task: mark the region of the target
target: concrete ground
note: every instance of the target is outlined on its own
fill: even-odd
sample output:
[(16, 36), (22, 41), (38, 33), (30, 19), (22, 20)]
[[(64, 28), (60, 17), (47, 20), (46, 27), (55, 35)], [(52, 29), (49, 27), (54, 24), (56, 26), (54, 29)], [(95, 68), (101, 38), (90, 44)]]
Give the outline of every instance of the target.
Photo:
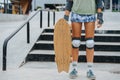
[[(23, 66), (21, 68), (15, 69), (10, 69), (7, 71), (6, 72), (0, 71), (0, 80), (73, 80), (69, 78), (69, 74), (64, 72), (60, 73), (57, 72), (57, 68), (55, 63), (53, 62), (29, 62), (27, 63)], [(96, 80), (120, 80), (120, 64), (116, 64), (104, 63), (95, 63), (94, 66), (94, 71), (96, 75)], [(74, 79), (75, 80), (88, 80), (90, 79), (86, 78), (86, 72), (87, 68), (86, 65), (87, 67), (86, 63), (79, 63), (78, 65), (78, 69), (79, 73), (78, 74), (78, 78)]]

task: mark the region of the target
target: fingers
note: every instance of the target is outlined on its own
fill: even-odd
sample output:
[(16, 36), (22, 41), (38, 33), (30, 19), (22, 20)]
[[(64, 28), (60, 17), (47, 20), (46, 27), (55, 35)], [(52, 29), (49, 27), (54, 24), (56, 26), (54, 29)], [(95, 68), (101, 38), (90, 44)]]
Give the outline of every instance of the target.
[(69, 16), (70, 12), (71, 11), (65, 10), (65, 15)]
[(98, 28), (102, 27), (102, 25), (98, 24), (97, 27)]
[(99, 20), (97, 20), (96, 23), (97, 28), (103, 27), (102, 26), (102, 24), (99, 24)]

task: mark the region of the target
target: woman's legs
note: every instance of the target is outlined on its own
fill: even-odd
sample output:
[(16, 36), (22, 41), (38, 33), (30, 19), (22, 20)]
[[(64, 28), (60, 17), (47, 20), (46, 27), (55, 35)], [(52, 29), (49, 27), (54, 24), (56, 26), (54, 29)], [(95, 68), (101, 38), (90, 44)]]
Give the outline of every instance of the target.
[(85, 25), (85, 32), (86, 36), (85, 34), (86, 42), (86, 55), (88, 68), (87, 75), (88, 78), (95, 79), (95, 76), (92, 69), (94, 57), (94, 36), (95, 26), (95, 22), (86, 22)]
[(73, 47), (72, 52), (72, 59), (73, 57), (72, 66), (72, 71), (70, 73), (70, 78), (74, 79), (75, 78), (77, 77), (77, 67), (78, 57), (79, 51), (80, 41), (81, 35), (82, 23), (72, 22), (72, 39), (73, 37), (72, 42)]
[[(81, 37), (81, 35), (82, 23), (73, 22), (72, 25), (72, 38), (76, 38), (80, 39)], [(78, 61), (78, 58), (79, 48), (74, 48), (73, 47), (72, 52), (73, 61)]]
[[(85, 35), (86, 33), (85, 38), (88, 39), (94, 39), (94, 35), (95, 27), (95, 23), (93, 22), (86, 22), (85, 25)], [(94, 47), (90, 49), (88, 48), (86, 48), (86, 54), (87, 56), (86, 55), (87, 61), (88, 62), (89, 62), (93, 63), (94, 55)]]

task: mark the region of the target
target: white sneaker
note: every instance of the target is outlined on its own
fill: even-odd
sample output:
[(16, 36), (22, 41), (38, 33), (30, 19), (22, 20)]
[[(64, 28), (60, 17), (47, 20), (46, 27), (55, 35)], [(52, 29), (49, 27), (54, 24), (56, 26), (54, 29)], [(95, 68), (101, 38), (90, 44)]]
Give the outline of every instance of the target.
[(87, 73), (87, 78), (92, 79), (90, 80), (95, 80), (96, 78), (96, 77), (93, 72), (92, 70), (88, 70)]
[(77, 70), (75, 69), (73, 69), (70, 73), (69, 75), (71, 79), (73, 79), (77, 78), (78, 74)]

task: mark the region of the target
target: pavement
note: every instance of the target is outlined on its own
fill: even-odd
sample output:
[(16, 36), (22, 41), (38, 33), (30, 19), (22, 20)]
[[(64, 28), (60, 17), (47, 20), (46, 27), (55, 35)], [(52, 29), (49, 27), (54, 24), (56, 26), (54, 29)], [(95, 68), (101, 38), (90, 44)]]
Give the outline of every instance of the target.
[[(27, 63), (23, 66), (17, 69), (10, 69), (4, 72), (2, 71), (0, 71), (0, 80), (88, 80), (90, 79), (86, 78), (86, 72), (87, 68), (86, 65), (87, 67), (86, 63), (78, 63), (78, 77), (75, 79), (70, 79), (69, 77), (69, 73), (64, 72), (58, 73), (56, 65), (54, 62), (29, 62)], [(94, 68), (93, 68), (96, 75), (96, 80), (120, 80), (120, 64), (103, 63), (94, 63)]]
[[(4, 41), (10, 34), (21, 26), (24, 22), (25, 21), (14, 21), (0, 22), (0, 80), (71, 80), (69, 77), (68, 73), (62, 72), (63, 73), (58, 73), (57, 71), (56, 64), (53, 62), (29, 62), (24, 65), (21, 67), (19, 67), (24, 60), (29, 51), (32, 47), (33, 45), (36, 41), (42, 31), (43, 30), (39, 28), (39, 14), (31, 21), (30, 25), (31, 25), (30, 31), (31, 36), (30, 37), (31, 39), (29, 44), (26, 43), (26, 27), (25, 27), (13, 38), (12, 38), (8, 44), (8, 48), (7, 63), (7, 71), (2, 71), (2, 46)], [(97, 76), (97, 79), (95, 80), (120, 80), (120, 64), (108, 63), (95, 63), (94, 66), (95, 72)], [(105, 20), (103, 27), (98, 29), (99, 30), (120, 30), (120, 22), (119, 24), (120, 18), (120, 13), (117, 13), (105, 12), (104, 18)], [(79, 63), (78, 66), (79, 66), (78, 71), (79, 69), (79, 75), (77, 79), (74, 80), (88, 80), (86, 77), (86, 64), (84, 63)], [(47, 16), (43, 16), (43, 23), (45, 29), (47, 26)], [(63, 17), (63, 12), (62, 14), (58, 12), (56, 14), (60, 16), (56, 16), (56, 22), (59, 18)], [(54, 28), (52, 24), (53, 23), (51, 20), (50, 28)], [(50, 19), (52, 19), (51, 17)], [(51, 14), (52, 16), (52, 13)]]

